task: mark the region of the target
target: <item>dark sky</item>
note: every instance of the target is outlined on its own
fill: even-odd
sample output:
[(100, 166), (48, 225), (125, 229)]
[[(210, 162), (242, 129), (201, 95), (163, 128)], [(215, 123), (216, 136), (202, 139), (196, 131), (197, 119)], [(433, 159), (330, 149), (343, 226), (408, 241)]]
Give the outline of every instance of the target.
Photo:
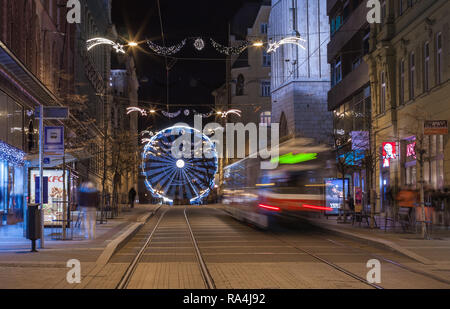
[[(210, 111), (204, 105), (213, 105), (214, 101), (211, 92), (224, 83), (225, 75), (225, 56), (219, 53), (208, 44), (209, 36), (227, 46), (228, 23), (244, 2), (260, 2), (256, 0), (190, 0), (160, 0), (163, 26), (167, 46), (176, 45), (185, 38), (202, 36), (207, 44), (206, 48), (200, 52), (194, 49), (192, 40), (188, 40), (184, 50), (173, 56), (178, 58), (173, 68), (170, 72), (170, 95), (171, 113), (185, 107), (175, 105), (183, 105), (197, 110)], [(142, 41), (141, 48), (134, 53), (140, 78), (147, 77), (148, 83), (141, 83), (140, 100), (166, 103), (166, 79), (165, 58), (152, 53), (145, 43), (145, 39), (149, 39), (162, 46), (160, 22), (156, 0), (113, 0), (113, 21), (116, 25), (119, 34), (130, 40)], [(182, 116), (174, 122), (187, 121)], [(160, 119), (162, 126), (168, 119)], [(165, 105), (159, 107), (165, 110)]]

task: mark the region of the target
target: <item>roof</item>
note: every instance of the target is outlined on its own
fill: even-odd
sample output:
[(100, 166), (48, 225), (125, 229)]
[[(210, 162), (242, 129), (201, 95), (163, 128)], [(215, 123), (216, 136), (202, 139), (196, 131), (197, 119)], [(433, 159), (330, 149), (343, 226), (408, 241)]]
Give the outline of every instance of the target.
[(232, 69), (234, 69), (248, 67), (250, 66), (248, 60), (248, 49), (247, 49), (243, 51), (235, 61), (233, 64)]
[(249, 28), (253, 27), (254, 24), (259, 12), (261, 5), (271, 5), (267, 3), (268, 1), (263, 0), (259, 2), (247, 2), (243, 4), (243, 5), (235, 15), (232, 20), (231, 25), (231, 34), (235, 35), (237, 40), (246, 40), (248, 29)]

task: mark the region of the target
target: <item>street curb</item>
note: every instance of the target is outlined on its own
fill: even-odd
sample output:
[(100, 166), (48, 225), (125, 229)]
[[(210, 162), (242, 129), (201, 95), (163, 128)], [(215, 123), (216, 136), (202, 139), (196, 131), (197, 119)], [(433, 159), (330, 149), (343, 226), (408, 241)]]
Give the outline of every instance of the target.
[(152, 211), (137, 218), (137, 222), (129, 225), (130, 227), (122, 234), (118, 237), (111, 241), (106, 247), (96, 262), (96, 265), (101, 266), (106, 265), (114, 254), (123, 247), (124, 244), (128, 242), (130, 238), (132, 238), (149, 219), (154, 216), (159, 209), (159, 206), (157, 209)]
[[(156, 214), (161, 207), (160, 205), (158, 208), (154, 210), (147, 214), (143, 215), (138, 218), (136, 223), (131, 223), (126, 231), (120, 236), (112, 240), (106, 247), (98, 259), (96, 260), (95, 265), (91, 271), (86, 275), (83, 281), (76, 289), (81, 289), (85, 288), (91, 282), (92, 278), (96, 276), (110, 260), (112, 256), (126, 244), (128, 240), (132, 238), (148, 220)], [(85, 280), (89, 278), (91, 280)]]
[(321, 223), (302, 217), (306, 220), (311, 224), (319, 228), (330, 231), (345, 237), (361, 241), (362, 240), (377, 246), (396, 252), (416, 261), (426, 265), (432, 265), (436, 263), (409, 250), (402, 247), (391, 241), (390, 241), (375, 237), (370, 237), (356, 233), (348, 231), (337, 229), (326, 224)]

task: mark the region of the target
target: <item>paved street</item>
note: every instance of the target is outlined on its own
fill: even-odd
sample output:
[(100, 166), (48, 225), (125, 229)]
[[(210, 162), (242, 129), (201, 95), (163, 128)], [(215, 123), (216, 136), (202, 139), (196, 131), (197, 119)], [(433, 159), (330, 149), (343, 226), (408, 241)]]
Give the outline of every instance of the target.
[[(390, 289), (407, 288), (433, 289), (450, 287), (450, 259), (443, 254), (428, 266), (397, 252), (359, 240), (351, 239), (313, 226), (300, 220), (280, 221), (272, 231), (263, 231), (235, 220), (222, 210), (221, 205), (205, 207), (163, 207), (140, 228), (134, 236), (122, 242), (110, 259), (103, 263), (98, 261), (106, 246), (126, 230), (131, 221), (154, 208), (150, 206), (138, 206), (139, 211), (129, 216), (128, 221), (119, 231), (111, 229), (110, 233), (94, 241), (82, 244), (66, 242), (64, 246), (55, 244), (37, 254), (21, 252), (0, 252), (1, 288), (88, 288), (92, 289), (117, 288), (138, 253), (151, 235), (148, 245), (136, 265), (125, 287), (129, 289), (206, 289), (206, 285), (184, 213), (185, 209), (195, 239), (208, 272), (216, 288), (222, 289), (372, 289), (377, 287)], [(82, 264), (82, 284), (67, 284), (66, 279), (67, 269), (64, 262), (72, 258), (79, 259)], [(371, 286), (365, 281), (368, 270), (366, 263), (375, 258), (381, 261), (381, 283)]]

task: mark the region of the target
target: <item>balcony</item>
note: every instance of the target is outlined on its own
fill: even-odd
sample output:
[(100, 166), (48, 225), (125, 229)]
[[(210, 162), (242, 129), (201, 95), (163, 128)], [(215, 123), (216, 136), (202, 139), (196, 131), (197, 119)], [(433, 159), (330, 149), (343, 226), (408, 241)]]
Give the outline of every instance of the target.
[(328, 63), (331, 63), (332, 61), (343, 48), (360, 29), (364, 27), (367, 22), (366, 15), (367, 17), (367, 10), (365, 0), (358, 7), (358, 8), (352, 12), (350, 16), (347, 20), (334, 35), (328, 45)]
[(328, 108), (330, 111), (334, 109), (343, 103), (353, 94), (364, 86), (369, 83), (369, 70), (368, 66), (366, 62), (362, 61), (360, 65), (354, 70), (350, 73), (345, 76), (343, 80), (333, 87), (328, 93)]

